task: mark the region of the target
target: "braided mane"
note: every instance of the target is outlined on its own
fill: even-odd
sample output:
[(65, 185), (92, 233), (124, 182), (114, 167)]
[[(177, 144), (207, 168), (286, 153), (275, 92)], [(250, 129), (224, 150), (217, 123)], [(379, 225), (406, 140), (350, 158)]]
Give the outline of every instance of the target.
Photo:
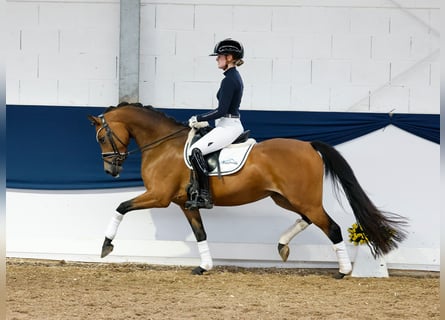
[(184, 126), (184, 124), (178, 121), (174, 118), (157, 109), (150, 105), (145, 105), (145, 106), (141, 103), (137, 102), (137, 103), (122, 102), (115, 106), (109, 106), (104, 112), (104, 114), (111, 111), (115, 110), (119, 108), (127, 106), (131, 106), (136, 107), (149, 112), (152, 112), (177, 124), (180, 125)]

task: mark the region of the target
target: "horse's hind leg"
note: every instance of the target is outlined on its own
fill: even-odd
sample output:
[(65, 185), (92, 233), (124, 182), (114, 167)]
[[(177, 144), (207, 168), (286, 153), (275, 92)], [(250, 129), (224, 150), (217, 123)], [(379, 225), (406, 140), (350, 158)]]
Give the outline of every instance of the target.
[(298, 218), (295, 223), (288, 228), (288, 229), (284, 231), (279, 240), (278, 245), (278, 250), (283, 262), (286, 262), (288, 258), (290, 251), (289, 247), (288, 245), (293, 238), (298, 234), (308, 227), (310, 223), (307, 223), (304, 219)]
[(352, 265), (347, 252), (345, 244), (342, 237), (341, 230), (339, 226), (326, 212), (323, 207), (319, 208), (319, 209), (311, 211), (307, 213), (310, 218), (311, 216), (312, 222), (316, 225), (326, 234), (333, 244), (333, 247), (336, 254), (339, 265), (339, 273), (334, 278), (341, 279), (352, 271)]
[(290, 226), (287, 230), (284, 231), (279, 240), (278, 245), (278, 251), (283, 261), (286, 262), (289, 256), (290, 250), (288, 245), (293, 238), (298, 234), (307, 228), (312, 222), (305, 216), (296, 211), (296, 209), (290, 204), (288, 200), (279, 194), (274, 194), (272, 198), (276, 204), (288, 210), (293, 211), (300, 214), (303, 218), (298, 218), (294, 224)]
[(288, 244), (292, 238), (305, 229), (312, 223), (316, 225), (326, 234), (333, 244), (334, 249), (340, 266), (339, 273), (334, 277), (340, 279), (352, 271), (352, 267), (341, 232), (341, 230), (337, 223), (327, 214), (323, 207), (318, 207), (317, 209), (301, 211), (297, 210), (288, 200), (279, 194), (272, 195), (272, 198), (276, 204), (284, 208), (300, 214), (303, 219), (299, 219), (288, 229), (281, 235), (278, 245), (278, 250), (284, 262), (287, 260), (289, 253), (289, 249)]

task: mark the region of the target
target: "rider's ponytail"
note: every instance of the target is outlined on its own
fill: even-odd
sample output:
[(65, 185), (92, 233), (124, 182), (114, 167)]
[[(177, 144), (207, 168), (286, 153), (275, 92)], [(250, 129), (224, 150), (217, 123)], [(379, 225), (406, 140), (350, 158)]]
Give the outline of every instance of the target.
[(239, 59), (235, 61), (235, 65), (238, 67), (244, 64), (244, 63), (243, 59)]

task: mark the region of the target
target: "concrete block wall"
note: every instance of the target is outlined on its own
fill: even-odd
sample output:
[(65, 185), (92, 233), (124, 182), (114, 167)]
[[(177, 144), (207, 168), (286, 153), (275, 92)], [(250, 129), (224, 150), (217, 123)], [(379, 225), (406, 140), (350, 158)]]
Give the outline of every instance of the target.
[(45, 2), (7, 1), (7, 43), (11, 44), (7, 48), (6, 74), (7, 104), (54, 105), (90, 105), (107, 106), (118, 101), (118, 77), (119, 29), (119, 3), (104, 4), (91, 2)]
[[(213, 108), (217, 106), (216, 94), (222, 75), (213, 57), (207, 57), (217, 41), (229, 37), (242, 40), (246, 51), (245, 63), (240, 69), (246, 85), (242, 104), (242, 109), (265, 110), (366, 111), (381, 112), (439, 113), (439, 1), (432, 0), (379, 1), (375, 0), (265, 1), (243, 1), (233, 2), (210, 0), (170, 2), (143, 0), (141, 10), (140, 102), (158, 107), (197, 108)], [(8, 1), (9, 42), (7, 68), (7, 102), (13, 104), (92, 105), (104, 106), (116, 104), (118, 100), (119, 25), (119, 2), (66, 2), (54, 0), (49, 2)]]

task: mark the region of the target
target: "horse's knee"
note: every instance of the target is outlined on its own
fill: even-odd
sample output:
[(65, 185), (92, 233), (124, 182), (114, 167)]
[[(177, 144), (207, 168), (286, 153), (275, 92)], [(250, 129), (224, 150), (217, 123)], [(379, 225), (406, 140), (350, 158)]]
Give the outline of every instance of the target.
[(129, 201), (122, 202), (118, 207), (116, 210), (118, 212), (123, 215), (128, 212), (132, 210), (132, 200), (127, 200)]

